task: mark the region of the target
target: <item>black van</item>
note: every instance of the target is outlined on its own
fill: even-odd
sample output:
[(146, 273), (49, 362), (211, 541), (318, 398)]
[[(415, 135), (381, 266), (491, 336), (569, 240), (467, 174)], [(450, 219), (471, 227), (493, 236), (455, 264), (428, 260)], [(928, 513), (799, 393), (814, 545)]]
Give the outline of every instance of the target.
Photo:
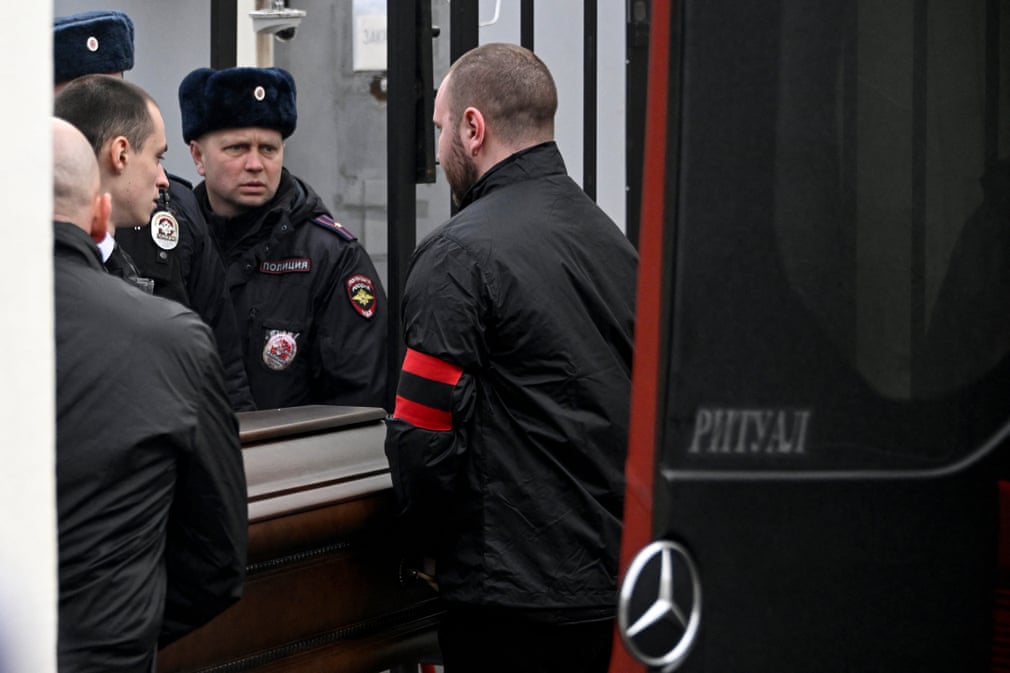
[(908, 672), (1010, 671), (1010, 492), (1006, 479), (1010, 406), (1010, 9), (1008, 1), (685, 0), (653, 3), (641, 234), (641, 266), (619, 624), (612, 671), (643, 670), (725, 673)]

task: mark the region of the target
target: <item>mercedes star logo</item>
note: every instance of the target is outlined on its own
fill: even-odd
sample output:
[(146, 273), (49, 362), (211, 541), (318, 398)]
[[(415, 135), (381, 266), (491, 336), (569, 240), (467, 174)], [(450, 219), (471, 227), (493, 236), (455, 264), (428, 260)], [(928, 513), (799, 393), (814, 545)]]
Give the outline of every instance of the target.
[(677, 543), (662, 540), (653, 542), (640, 551), (630, 565), (621, 588), (618, 607), (618, 622), (621, 636), (630, 652), (644, 664), (667, 672), (675, 670), (685, 659), (697, 635), (701, 612), (701, 589), (695, 565), (686, 549)]

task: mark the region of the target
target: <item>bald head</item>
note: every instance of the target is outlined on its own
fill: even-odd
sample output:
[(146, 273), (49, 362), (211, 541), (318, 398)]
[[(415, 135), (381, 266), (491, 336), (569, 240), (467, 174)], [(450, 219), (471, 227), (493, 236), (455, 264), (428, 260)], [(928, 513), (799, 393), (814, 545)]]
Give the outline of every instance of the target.
[(100, 177), (98, 164), (90, 144), (82, 133), (71, 124), (61, 119), (53, 118), (51, 124), (53, 147), (53, 219), (72, 223), (99, 238), (104, 235), (108, 214), (101, 211), (108, 209), (108, 196), (99, 194)]

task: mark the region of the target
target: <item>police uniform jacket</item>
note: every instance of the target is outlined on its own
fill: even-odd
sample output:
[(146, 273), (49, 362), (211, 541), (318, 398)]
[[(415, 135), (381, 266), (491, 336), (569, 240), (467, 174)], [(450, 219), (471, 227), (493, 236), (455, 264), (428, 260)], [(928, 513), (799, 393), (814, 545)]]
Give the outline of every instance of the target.
[(248, 530), (246, 486), (235, 417), (226, 399), (221, 366), (210, 330), (196, 314), (177, 303), (146, 294), (104, 271), (98, 251), (85, 232), (69, 223), (55, 222), (55, 278), (57, 489), (59, 552), (59, 668), (60, 672), (149, 672), (159, 640), (165, 644), (200, 625), (238, 599), (244, 582)]
[(386, 299), (371, 260), (353, 235), (333, 220), (319, 196), (309, 186), (284, 170), (276, 196), (267, 204), (235, 218), (219, 218), (210, 208), (204, 183), (194, 190), (210, 225), (227, 270), (227, 282), (243, 334), (244, 357), (250, 388), (257, 407), (263, 409), (313, 404), (327, 404), (386, 407)]
[(420, 243), (411, 260), (402, 304), (406, 347), (393, 417), (387, 420), (386, 452), (392, 469), (394, 487), (409, 530), (420, 531), (436, 561), (438, 582), (443, 599), (454, 604), (517, 609), (531, 617), (560, 623), (613, 616), (624, 488), (637, 254), (621, 231), (568, 176), (556, 146), (552, 141), (515, 154), (490, 170), (464, 195), (459, 213)]
[(129, 253), (139, 275), (152, 281), (155, 295), (175, 300), (195, 310), (212, 329), (225, 370), (227, 391), (234, 411), (245, 411), (255, 409), (244, 368), (239, 330), (231, 300), (225, 284), (225, 271), (210, 234), (205, 220), (188, 182), (171, 175), (165, 208), (176, 220), (160, 227), (155, 223), (133, 228), (124, 228), (116, 231), (116, 243)]

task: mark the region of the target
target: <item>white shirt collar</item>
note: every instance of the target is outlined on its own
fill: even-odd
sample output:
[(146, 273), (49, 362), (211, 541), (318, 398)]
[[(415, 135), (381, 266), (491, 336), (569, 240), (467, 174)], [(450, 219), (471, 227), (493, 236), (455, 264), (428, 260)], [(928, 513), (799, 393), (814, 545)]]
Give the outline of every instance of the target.
[(101, 253), (103, 263), (107, 262), (115, 247), (115, 240), (113, 236), (107, 232), (105, 238), (100, 242), (97, 245)]

